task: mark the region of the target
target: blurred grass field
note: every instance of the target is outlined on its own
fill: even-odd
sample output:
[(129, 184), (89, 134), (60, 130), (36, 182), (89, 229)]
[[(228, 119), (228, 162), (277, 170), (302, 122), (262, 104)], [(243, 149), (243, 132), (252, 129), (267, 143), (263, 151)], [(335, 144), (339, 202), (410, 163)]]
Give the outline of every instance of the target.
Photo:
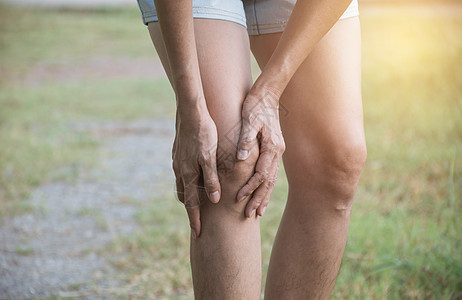
[[(443, 8), (402, 6), (382, 8), (369, 4), (361, 7), (363, 43), (363, 93), (368, 151), (368, 160), (362, 175), (352, 216), (347, 248), (333, 295), (333, 299), (462, 299), (462, 82), (462, 8), (458, 6)], [(88, 133), (69, 130), (71, 122), (91, 120), (132, 120), (174, 116), (174, 98), (166, 78), (115, 76), (102, 77), (94, 76), (72, 77), (73, 70), (95, 58), (156, 61), (157, 57), (136, 8), (83, 10), (50, 10), (0, 5), (0, 217), (4, 218), (28, 211), (27, 196), (36, 185), (58, 180), (71, 180), (97, 162), (98, 141)], [(192, 289), (189, 264), (188, 225), (184, 209), (177, 203), (170, 185), (142, 206), (138, 218), (142, 228), (138, 233), (118, 240), (101, 252), (120, 270), (121, 288), (116, 294), (121, 297), (136, 296), (157, 299), (192, 299)], [(263, 266), (266, 273), (272, 243), (285, 201), (288, 186), (282, 170), (269, 208), (262, 221)], [(65, 66), (69, 71), (56, 78), (38, 75), (29, 77), (44, 65), (47, 70)], [(61, 173), (54, 171), (71, 165), (73, 172)]]

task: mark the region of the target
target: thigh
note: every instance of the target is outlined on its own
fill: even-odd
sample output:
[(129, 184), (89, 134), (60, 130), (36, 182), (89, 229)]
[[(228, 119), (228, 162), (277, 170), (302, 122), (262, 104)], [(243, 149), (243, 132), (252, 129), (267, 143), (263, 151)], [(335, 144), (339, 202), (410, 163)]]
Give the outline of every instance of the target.
[[(254, 153), (252, 158), (244, 162), (237, 162), (235, 158), (237, 141), (240, 131), (242, 103), (252, 83), (250, 64), (250, 47), (246, 29), (242, 26), (233, 22), (211, 19), (195, 19), (194, 24), (196, 43), (201, 78), (205, 97), (208, 109), (217, 126), (219, 142), (217, 152), (219, 174), (222, 186), (222, 193), (227, 195), (227, 190), (234, 190), (236, 185), (243, 186), (253, 172), (253, 166), (259, 153)], [(158, 22), (153, 22), (148, 24), (151, 37), (167, 74), (171, 82), (171, 72), (160, 28)], [(224, 202), (235, 200), (230, 196)], [(236, 191), (230, 192), (235, 196)]]
[[(250, 49), (248, 37), (244, 27), (233, 22), (211, 19), (194, 19), (195, 38), (203, 88), (209, 111), (220, 126), (219, 130), (227, 130), (231, 122), (225, 122), (230, 118), (237, 122), (240, 118), (240, 113), (242, 102), (252, 83), (250, 67)], [(167, 54), (158, 22), (150, 22), (148, 26), (151, 37), (160, 59), (171, 83), (171, 72)]]
[[(281, 105), (286, 115), (281, 116), (281, 126), (286, 143), (286, 151), (283, 158), (289, 182), (307, 183), (307, 175), (311, 181), (314, 173), (318, 172), (314, 181), (322, 177), (322, 171), (328, 170), (328, 164), (334, 165), (339, 164), (350, 156), (354, 156), (364, 148), (364, 137), (361, 92), (361, 48), (359, 18), (355, 17), (341, 20), (323, 37), (297, 71), (286, 88), (281, 99)], [(259, 64), (262, 68), (269, 59), (278, 41), (281, 33), (250, 37), (252, 50)]]

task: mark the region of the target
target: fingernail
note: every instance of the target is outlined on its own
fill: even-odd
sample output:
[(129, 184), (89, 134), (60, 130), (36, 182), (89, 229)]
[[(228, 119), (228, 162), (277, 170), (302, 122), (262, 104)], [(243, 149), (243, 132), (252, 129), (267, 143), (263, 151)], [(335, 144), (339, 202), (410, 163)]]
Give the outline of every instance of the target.
[(249, 155), (249, 151), (245, 150), (240, 150), (239, 149), (237, 158), (240, 160), (245, 160)]
[(241, 197), (238, 201), (239, 202), (241, 202), (245, 200), (248, 196), (249, 195), (245, 195)]
[(256, 211), (254, 208), (249, 215), (249, 219), (250, 218), (254, 217)]
[(209, 196), (209, 197), (211, 201), (211, 202), (216, 203), (218, 203), (220, 198), (219, 193), (220, 192), (216, 191), (212, 193)]
[(265, 208), (264, 206), (261, 212), (261, 216), (263, 216), (266, 210), (266, 206)]
[(197, 235), (194, 229), (192, 229), (191, 232), (193, 239), (196, 239)]

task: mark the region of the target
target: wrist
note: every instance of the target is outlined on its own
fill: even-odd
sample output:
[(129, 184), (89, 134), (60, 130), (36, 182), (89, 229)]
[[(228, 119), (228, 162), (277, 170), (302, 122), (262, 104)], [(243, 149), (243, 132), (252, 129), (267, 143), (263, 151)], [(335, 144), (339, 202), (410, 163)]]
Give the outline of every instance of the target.
[(205, 100), (204, 95), (200, 94), (194, 97), (177, 97), (177, 116), (183, 119), (200, 119), (201, 117), (209, 114)]
[(289, 82), (295, 72), (293, 62), (286, 56), (281, 56), (274, 53), (273, 55), (266, 65), (257, 79), (254, 85), (257, 88), (263, 88), (272, 92), (279, 98), (282, 94)]
[(199, 79), (197, 83), (192, 80), (185, 80), (181, 81), (175, 81), (175, 92), (177, 108), (178, 113), (183, 114), (187, 114), (202, 113), (208, 111), (200, 80)]
[(199, 101), (204, 98), (203, 95), (202, 84), (199, 75), (195, 76), (188, 74), (183, 74), (180, 76), (177, 75), (173, 77), (173, 84), (176, 97), (177, 101), (186, 102), (195, 102)]

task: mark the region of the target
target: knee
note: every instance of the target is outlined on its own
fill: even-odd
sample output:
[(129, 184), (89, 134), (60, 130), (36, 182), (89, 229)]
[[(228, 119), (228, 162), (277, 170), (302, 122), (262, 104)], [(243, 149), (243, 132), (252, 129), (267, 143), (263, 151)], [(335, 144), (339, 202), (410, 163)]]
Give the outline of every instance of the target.
[(328, 192), (333, 196), (332, 199), (336, 199), (335, 206), (336, 209), (343, 209), (350, 208), (352, 203), (354, 194), (359, 180), (360, 175), (367, 158), (367, 149), (364, 141), (359, 142), (348, 142), (340, 145), (323, 154), (321, 159), (324, 170), (323, 179)]
[(243, 186), (253, 174), (256, 162), (258, 158), (258, 148), (254, 147), (251, 151), (249, 156), (245, 161), (237, 160), (237, 154), (236, 156), (237, 147), (235, 144), (219, 142), (217, 149), (217, 170), (221, 185), (227, 190), (236, 190)]
[(289, 156), (289, 151), (284, 159), (290, 187), (289, 189), (308, 196), (303, 198), (308, 200), (303, 202), (310, 207), (314, 202), (322, 204), (330, 209), (342, 211), (350, 209), (353, 201), (353, 197), (358, 183), (360, 174), (365, 163), (367, 154), (365, 143), (363, 141), (355, 142), (330, 143), (329, 147), (303, 152), (297, 151), (298, 155)]
[(254, 173), (256, 162), (259, 154), (258, 147), (254, 147), (251, 151), (249, 157), (243, 161), (237, 160), (236, 150), (237, 152), (237, 143), (232, 143), (227, 140), (219, 143), (217, 149), (217, 168), (221, 189), (222, 197), (219, 204), (228, 210), (242, 214), (245, 208), (246, 203), (242, 203), (237, 202), (237, 192), (244, 186)]

